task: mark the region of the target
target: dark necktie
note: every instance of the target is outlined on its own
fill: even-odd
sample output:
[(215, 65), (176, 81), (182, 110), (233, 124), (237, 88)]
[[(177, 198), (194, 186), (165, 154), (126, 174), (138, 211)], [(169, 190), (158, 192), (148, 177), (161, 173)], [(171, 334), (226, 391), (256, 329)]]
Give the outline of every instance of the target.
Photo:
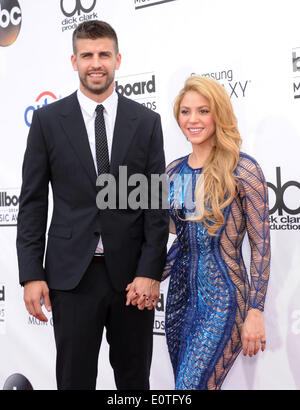
[(104, 108), (103, 105), (99, 105), (96, 107), (95, 130), (95, 136), (96, 154), (96, 158), (98, 173), (98, 175), (105, 173), (109, 173), (109, 157), (107, 140), (106, 131), (103, 113)]

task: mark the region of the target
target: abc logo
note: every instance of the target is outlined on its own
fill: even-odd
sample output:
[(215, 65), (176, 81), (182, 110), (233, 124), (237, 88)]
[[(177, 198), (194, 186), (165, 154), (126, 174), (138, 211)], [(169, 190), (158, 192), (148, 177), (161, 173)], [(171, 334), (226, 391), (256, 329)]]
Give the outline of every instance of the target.
[(12, 44), (16, 39), (19, 33), (21, 25), (22, 18), (21, 11), (18, 0), (0, 0), (0, 46), (6, 47)]
[(6, 381), (3, 387), (3, 390), (33, 390), (33, 388), (31, 384), (27, 378), (21, 374), (16, 373), (16, 374), (11, 375)]

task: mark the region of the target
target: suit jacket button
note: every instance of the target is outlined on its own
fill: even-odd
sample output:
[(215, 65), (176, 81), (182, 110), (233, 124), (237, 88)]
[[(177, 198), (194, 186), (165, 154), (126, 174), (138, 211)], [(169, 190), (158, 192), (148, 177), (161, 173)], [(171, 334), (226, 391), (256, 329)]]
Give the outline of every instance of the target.
[(94, 233), (95, 236), (100, 236), (100, 232), (96, 231)]

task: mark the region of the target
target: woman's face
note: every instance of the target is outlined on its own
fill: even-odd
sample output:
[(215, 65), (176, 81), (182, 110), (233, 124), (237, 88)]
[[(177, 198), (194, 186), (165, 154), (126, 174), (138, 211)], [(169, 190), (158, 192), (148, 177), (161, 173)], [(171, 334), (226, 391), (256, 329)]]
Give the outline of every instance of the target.
[(194, 145), (208, 146), (213, 146), (216, 128), (210, 108), (209, 100), (195, 91), (189, 91), (185, 93), (180, 105), (178, 120), (180, 127), (189, 142), (190, 142)]

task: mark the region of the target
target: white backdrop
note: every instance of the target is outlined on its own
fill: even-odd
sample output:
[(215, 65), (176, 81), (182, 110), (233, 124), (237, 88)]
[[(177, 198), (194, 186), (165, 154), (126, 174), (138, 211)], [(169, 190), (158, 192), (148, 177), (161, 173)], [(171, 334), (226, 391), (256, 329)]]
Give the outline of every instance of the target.
[[(71, 36), (75, 25), (86, 19), (96, 18), (108, 21), (118, 33), (122, 62), (116, 78), (118, 90), (161, 114), (164, 133), (167, 163), (189, 152), (190, 148), (173, 118), (172, 107), (174, 99), (185, 80), (192, 73), (204, 74), (218, 79), (231, 95), (243, 141), (243, 150), (258, 160), (269, 184), (272, 251), (271, 273), (265, 311), (267, 350), (253, 358), (239, 356), (223, 385), (223, 389), (300, 389), (300, 277), (299, 273), (300, 191), (299, 158), (300, 142), (300, 71), (299, 0), (243, 0), (176, 0), (168, 1), (144, 0), (0, 0), (0, 247), (0, 390), (12, 375), (20, 374), (28, 379), (34, 389), (55, 389), (55, 348), (50, 314), (48, 324), (42, 324), (27, 314), (23, 302), (23, 292), (18, 283), (18, 272), (15, 246), (18, 203), (21, 181), (21, 166), (33, 110), (71, 93), (78, 87), (78, 79), (71, 66)], [(160, 303), (156, 311), (153, 361), (151, 375), (151, 389), (173, 389), (173, 377), (164, 335), (164, 312), (168, 283), (163, 283)], [(115, 389), (112, 371), (108, 359), (108, 347), (104, 338), (100, 354), (97, 389)], [(148, 83), (144, 93), (138, 93), (142, 81)], [(15, 378), (11, 387), (18, 388)]]

